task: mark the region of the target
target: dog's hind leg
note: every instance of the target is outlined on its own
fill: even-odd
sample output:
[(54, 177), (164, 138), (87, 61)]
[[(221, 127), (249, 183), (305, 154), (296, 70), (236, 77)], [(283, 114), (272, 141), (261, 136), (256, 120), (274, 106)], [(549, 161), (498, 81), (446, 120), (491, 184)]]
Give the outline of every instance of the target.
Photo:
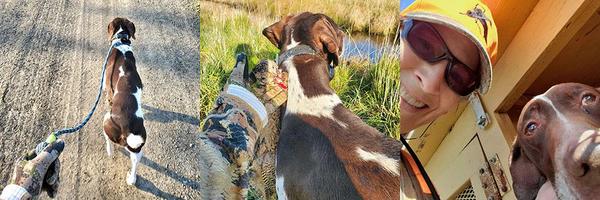
[(107, 132), (103, 132), (104, 137), (106, 142), (106, 150), (109, 157), (112, 157), (113, 155), (114, 148), (114, 144), (112, 142), (108, 137), (106, 133)]
[(134, 185), (136, 182), (136, 172), (137, 166), (141, 159), (143, 155), (142, 151), (140, 150), (139, 152), (135, 153), (128, 150), (132, 165), (131, 167), (131, 171), (129, 172), (127, 176), (127, 180), (126, 180), (128, 185)]
[(103, 124), (104, 124), (103, 129), (103, 135), (105, 139), (106, 143), (106, 150), (109, 157), (112, 157), (113, 153), (114, 145), (112, 141), (110, 140), (106, 131), (107, 129), (107, 122), (110, 122), (110, 112), (107, 112), (104, 117)]

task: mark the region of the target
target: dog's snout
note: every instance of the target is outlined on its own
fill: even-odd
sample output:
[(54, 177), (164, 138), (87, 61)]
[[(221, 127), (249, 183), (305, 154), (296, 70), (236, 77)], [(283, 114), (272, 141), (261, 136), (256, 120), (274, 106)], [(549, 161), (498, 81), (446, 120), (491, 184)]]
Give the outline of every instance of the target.
[(584, 177), (590, 170), (592, 165), (586, 160), (580, 159), (575, 159), (575, 160), (571, 166), (569, 166), (569, 172), (575, 177)]
[[(576, 177), (583, 177), (589, 174), (593, 174), (594, 178), (598, 178), (600, 174), (600, 130), (585, 130), (579, 137), (578, 141), (573, 145), (569, 152), (572, 152), (572, 161), (566, 163), (573, 163), (568, 167), (571, 174)], [(589, 173), (591, 172), (595, 172), (598, 171), (598, 173)]]

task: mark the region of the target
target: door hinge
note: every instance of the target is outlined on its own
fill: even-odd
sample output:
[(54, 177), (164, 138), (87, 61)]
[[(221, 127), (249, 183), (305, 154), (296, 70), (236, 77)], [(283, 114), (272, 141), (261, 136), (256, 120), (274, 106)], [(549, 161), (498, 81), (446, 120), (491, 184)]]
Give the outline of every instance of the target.
[(506, 174), (503, 169), (498, 155), (495, 154), (485, 162), (479, 170), (479, 175), (485, 195), (487, 200), (500, 200), (502, 196), (508, 192), (509, 188), (507, 179)]

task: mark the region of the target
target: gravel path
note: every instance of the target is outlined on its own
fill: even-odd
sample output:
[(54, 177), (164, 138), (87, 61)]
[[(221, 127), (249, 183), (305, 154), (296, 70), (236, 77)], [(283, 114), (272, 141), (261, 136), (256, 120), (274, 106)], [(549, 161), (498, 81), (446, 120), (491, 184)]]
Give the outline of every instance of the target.
[(62, 137), (66, 142), (67, 146), (61, 157), (62, 166), (61, 183), (58, 199), (147, 199), (156, 198), (179, 199), (203, 199), (202, 189), (207, 187), (206, 165), (199, 150), (197, 137), (199, 121), (197, 112), (199, 91), (199, 19), (195, 11), (195, 2), (191, 0), (178, 1), (164, 0), (47, 0), (37, 1), (3, 0), (0, 4), (0, 185), (5, 185), (8, 180), (17, 156), (42, 140), (52, 130), (76, 124), (87, 114), (94, 100), (99, 82), (101, 67), (109, 42), (106, 33), (108, 23), (115, 17), (119, 16), (128, 18), (135, 23), (137, 32), (133, 45), (138, 69), (145, 87), (143, 101), (148, 138), (141, 164), (138, 168), (138, 178), (136, 186), (128, 186), (125, 182), (126, 174), (131, 166), (126, 151), (117, 150), (112, 158), (107, 156), (100, 122), (107, 109), (104, 100), (86, 127), (77, 133)]

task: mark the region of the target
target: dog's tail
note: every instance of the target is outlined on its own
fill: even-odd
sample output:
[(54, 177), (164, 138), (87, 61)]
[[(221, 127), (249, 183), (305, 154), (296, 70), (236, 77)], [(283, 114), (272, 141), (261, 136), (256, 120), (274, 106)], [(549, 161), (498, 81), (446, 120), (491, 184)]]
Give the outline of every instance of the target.
[(132, 134), (129, 134), (127, 137), (126, 141), (128, 146), (134, 149), (139, 148), (143, 143), (144, 145), (144, 140), (141, 136)]

